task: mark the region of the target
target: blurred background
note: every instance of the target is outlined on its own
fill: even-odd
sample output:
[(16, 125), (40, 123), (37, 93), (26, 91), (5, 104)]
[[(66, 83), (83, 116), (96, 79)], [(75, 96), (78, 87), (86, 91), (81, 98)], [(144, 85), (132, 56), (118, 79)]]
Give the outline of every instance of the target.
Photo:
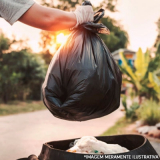
[[(99, 35), (103, 40), (109, 49), (113, 57), (121, 69), (123, 76), (121, 96), (121, 106), (117, 111), (108, 116), (94, 120), (81, 123), (79, 122), (69, 122), (57, 119), (51, 115), (42, 102), (41, 91), (41, 86), (44, 80), (48, 66), (57, 49), (66, 41), (70, 31), (52, 32), (43, 31), (18, 22), (11, 26), (4, 20), (0, 18), (0, 124), (1, 128), (0, 133), (0, 151), (0, 156), (2, 160), (15, 159), (27, 156), (33, 153), (39, 155), (43, 143), (54, 140), (80, 137), (86, 135), (91, 135), (95, 136), (102, 135), (127, 134), (142, 134), (146, 136), (160, 155), (160, 63), (160, 0), (154, 0), (90, 0), (93, 5), (95, 11), (101, 8), (106, 10), (105, 16), (101, 19), (101, 23), (105, 24), (110, 29), (111, 35)], [(37, 0), (36, 2), (47, 7), (58, 8), (67, 11), (74, 11), (75, 7), (82, 4), (83, 0)]]

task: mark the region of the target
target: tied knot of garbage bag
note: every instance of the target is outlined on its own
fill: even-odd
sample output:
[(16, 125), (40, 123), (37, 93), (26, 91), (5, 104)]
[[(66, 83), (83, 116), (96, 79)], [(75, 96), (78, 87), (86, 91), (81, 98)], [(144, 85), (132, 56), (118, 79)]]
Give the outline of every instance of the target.
[(96, 13), (95, 11), (94, 17), (94, 21), (92, 22), (87, 22), (82, 24), (75, 28), (74, 28), (70, 30), (81, 29), (85, 29), (91, 32), (96, 33), (104, 34), (108, 35), (110, 34), (110, 30), (104, 25), (102, 23), (98, 23), (103, 16), (104, 16), (105, 12), (105, 10), (103, 9), (99, 9)]
[(65, 44), (63, 44), (55, 54), (51, 62), (47, 72), (45, 80), (43, 84), (42, 89), (43, 101), (46, 106), (54, 116), (62, 119), (74, 121), (83, 121), (101, 117), (111, 113), (119, 107), (120, 101), (121, 83), (122, 79), (120, 71), (110, 52), (107, 47), (98, 35), (97, 33), (108, 33), (107, 27), (102, 24), (97, 23), (104, 14), (103, 10), (99, 10), (94, 17), (94, 22), (88, 22), (80, 25), (72, 31)]

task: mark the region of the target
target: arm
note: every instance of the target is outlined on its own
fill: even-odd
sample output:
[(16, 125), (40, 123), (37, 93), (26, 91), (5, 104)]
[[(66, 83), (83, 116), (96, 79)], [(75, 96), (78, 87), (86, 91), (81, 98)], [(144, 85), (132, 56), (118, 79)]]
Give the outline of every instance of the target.
[(50, 8), (41, 6), (36, 3), (21, 17), (20, 17), (19, 21), (28, 25), (41, 29), (51, 31), (57, 31), (67, 29), (74, 27), (77, 23), (76, 15), (75, 14), (71, 12), (67, 12), (57, 9)]

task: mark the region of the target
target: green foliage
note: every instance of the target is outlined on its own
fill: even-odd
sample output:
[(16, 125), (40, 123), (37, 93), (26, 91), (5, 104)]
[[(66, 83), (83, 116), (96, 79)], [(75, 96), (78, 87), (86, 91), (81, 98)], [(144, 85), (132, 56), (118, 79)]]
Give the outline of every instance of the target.
[(6, 37), (5, 36), (2, 32), (0, 35), (0, 43), (1, 41), (0, 46), (0, 50), (1, 52), (9, 49), (11, 41), (10, 43), (10, 40)]
[(40, 110), (46, 109), (46, 108), (43, 103), (42, 101), (24, 101), (26, 102), (20, 101), (11, 101), (7, 104), (5, 104), (1, 103), (0, 106), (0, 116), (4, 116), (9, 115), (21, 113), (32, 112)]
[(134, 120), (137, 118), (136, 111), (140, 106), (139, 104), (135, 102), (129, 107), (127, 107), (127, 100), (126, 102), (127, 97), (125, 95), (122, 99), (122, 104), (124, 108), (125, 114), (126, 119), (129, 119), (133, 121)]
[(155, 54), (155, 57), (151, 59), (149, 64), (148, 71), (148, 72), (152, 72), (160, 68), (160, 62), (159, 64), (160, 60), (160, 43), (157, 47), (157, 50)]
[[(46, 63), (46, 67), (48, 67), (48, 66), (50, 63), (53, 57), (53, 56), (49, 51), (48, 49), (46, 52), (41, 54), (41, 55), (45, 62)], [(47, 70), (47, 68), (45, 69)]]
[(146, 97), (147, 99), (151, 99), (157, 101), (159, 100), (160, 86), (160, 78), (159, 73), (160, 75), (160, 71), (159, 66), (160, 68), (159, 62), (160, 58), (157, 53), (156, 56), (156, 57), (152, 59), (153, 58), (149, 57), (149, 53), (148, 49), (145, 53), (142, 53), (142, 51), (140, 48), (136, 54), (136, 58), (137, 57), (134, 63), (134, 68), (130, 67), (130, 66), (128, 63), (128, 61), (123, 54), (124, 53), (120, 53), (120, 57), (121, 57), (123, 63), (122, 66), (120, 66), (122, 73), (126, 76), (123, 76), (123, 83), (131, 83), (133, 86), (133, 88), (137, 96), (139, 96), (139, 103), (141, 103), (141, 97)]
[(116, 7), (117, 3), (117, 0), (103, 0), (97, 8), (94, 9), (102, 8), (108, 10), (112, 12), (116, 12), (117, 11)]
[(159, 45), (160, 41), (160, 18), (159, 18), (156, 24), (157, 24), (157, 28), (158, 34), (155, 42), (154, 47), (157, 47)]
[(138, 115), (140, 119), (144, 121), (144, 123), (150, 125), (154, 125), (160, 122), (160, 103), (157, 103), (153, 101), (149, 100), (148, 100), (144, 102), (138, 110)]
[(101, 34), (100, 36), (103, 40), (104, 42), (108, 47), (111, 52), (112, 52), (119, 49), (120, 48), (126, 48), (128, 44), (128, 36), (127, 32), (123, 30), (121, 26), (117, 24), (117, 22), (113, 19), (112, 19), (109, 17), (106, 18), (106, 17), (101, 19), (101, 23), (103, 23), (110, 31), (110, 35), (106, 35), (108, 36)]
[(0, 61), (4, 60), (3, 59), (3, 54), (7, 53), (11, 51), (11, 48), (13, 44), (17, 44), (19, 47), (20, 48), (26, 46), (25, 41), (21, 40), (16, 40), (14, 36), (12, 39), (12, 40), (6, 37), (4, 33), (3, 33), (1, 29), (0, 30)]
[(40, 97), (41, 85), (44, 79), (46, 70), (44, 66), (45, 66), (45, 62), (44, 61), (40, 56), (35, 54), (31, 54), (28, 50), (22, 50), (17, 52), (15, 51), (10, 52), (12, 53), (3, 54), (3, 60), (0, 64), (0, 94), (2, 99), (6, 104), (8, 100), (17, 99), (21, 99), (21, 100), (25, 99), (29, 97), (35, 99), (40, 99)]
[(106, 131), (102, 134), (100, 135), (102, 136), (117, 135), (118, 133), (118, 135), (122, 134), (128, 134), (128, 132), (126, 133), (126, 132), (125, 128), (133, 122), (129, 121), (126, 121), (126, 118), (124, 117), (120, 119), (115, 123), (115, 125), (111, 127)]
[[(59, 0), (57, 1), (58, 3), (57, 2), (55, 6), (54, 0), (50, 0), (48, 1), (44, 0), (40, 1), (42, 2), (42, 5), (49, 7), (56, 8), (66, 11), (70, 11), (75, 9), (76, 5), (80, 5), (86, 0)], [(98, 7), (96, 7), (92, 6), (96, 9), (99, 8), (103, 8), (108, 10), (112, 12), (115, 12), (116, 10), (116, 6), (117, 0), (103, 0)]]
[(4, 34), (0, 32), (0, 61), (2, 61), (4, 51), (8, 50), (10, 47), (10, 41), (7, 37), (6, 38)]

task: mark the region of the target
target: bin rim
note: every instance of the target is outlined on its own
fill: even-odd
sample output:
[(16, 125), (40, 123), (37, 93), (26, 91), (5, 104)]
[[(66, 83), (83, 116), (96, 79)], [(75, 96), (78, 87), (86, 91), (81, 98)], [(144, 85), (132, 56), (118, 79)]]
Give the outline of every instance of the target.
[[(117, 155), (115, 154), (122, 155), (120, 154), (124, 155), (124, 153), (126, 153), (125, 154), (134, 152), (142, 147), (146, 144), (148, 140), (145, 136), (138, 134), (122, 134), (120, 135), (116, 135), (102, 136), (94, 136), (96, 139), (106, 137), (118, 137), (131, 136), (135, 136), (143, 138), (143, 143), (138, 147), (132, 150), (128, 151), (128, 152), (119, 153), (107, 154), (103, 154), (106, 155), (115, 155), (113, 154)], [(47, 142), (43, 145), (47, 145), (45, 146), (49, 147), (49, 149), (53, 149), (57, 151), (69, 154), (85, 155), (96, 155), (94, 154), (90, 154), (76, 153), (68, 152), (64, 150), (58, 149), (50, 146), (48, 143), (56, 142), (65, 141), (69, 141), (73, 140), (73, 141), (77, 139), (81, 139), (79, 138), (73, 138), (71, 139), (59, 140)]]

